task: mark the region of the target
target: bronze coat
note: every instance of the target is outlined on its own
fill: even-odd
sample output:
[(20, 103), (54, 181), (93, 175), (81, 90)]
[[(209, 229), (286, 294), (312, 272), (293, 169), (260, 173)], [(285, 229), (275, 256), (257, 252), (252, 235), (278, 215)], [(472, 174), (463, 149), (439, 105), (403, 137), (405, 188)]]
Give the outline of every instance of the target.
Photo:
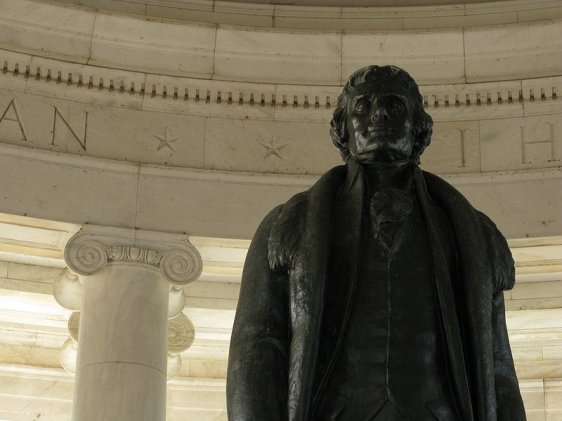
[[(276, 208), (262, 221), (251, 244), (244, 269), (238, 307), (232, 333), (227, 380), (227, 404), (229, 421), (309, 421), (314, 407), (320, 397), (341, 343), (352, 303), (360, 257), (365, 184), (361, 167), (352, 163), (331, 170), (307, 191), (296, 195), (283, 205)], [(416, 193), (420, 201), (432, 250), (434, 272), (447, 348), (448, 361), (457, 407), (464, 421), (522, 421), (526, 420), (506, 330), (503, 290), (512, 288), (515, 282), (513, 260), (505, 239), (490, 220), (472, 207), (460, 193), (442, 179), (416, 168)], [(448, 216), (456, 239), (458, 270), (457, 279), (450, 279), (432, 220), (431, 202), (442, 208)], [(328, 274), (329, 259), (337, 259), (338, 274)], [(333, 253), (335, 241), (339, 253)]]

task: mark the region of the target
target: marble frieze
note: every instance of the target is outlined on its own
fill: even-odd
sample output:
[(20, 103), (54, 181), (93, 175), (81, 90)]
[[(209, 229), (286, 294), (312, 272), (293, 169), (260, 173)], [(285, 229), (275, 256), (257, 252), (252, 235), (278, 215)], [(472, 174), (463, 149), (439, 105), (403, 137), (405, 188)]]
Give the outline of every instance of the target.
[[(4, 67), (0, 77), (0, 142), (28, 147), (122, 161), (201, 169), (289, 174), (320, 174), (341, 161), (329, 138), (328, 125), (337, 96), (332, 87), (255, 84), (239, 82), (207, 81), (102, 70), (92, 66), (74, 65), (53, 60), (31, 58), (25, 55), (3, 51)], [(562, 104), (557, 93), (562, 87), (562, 78), (551, 78), (459, 85), (429, 85), (422, 88), (426, 108), (436, 121), (433, 142), (445, 147), (430, 148), (423, 164), (428, 170), (439, 173), (477, 173), (483, 171), (504, 171), (559, 167), (562, 138), (560, 115)]]

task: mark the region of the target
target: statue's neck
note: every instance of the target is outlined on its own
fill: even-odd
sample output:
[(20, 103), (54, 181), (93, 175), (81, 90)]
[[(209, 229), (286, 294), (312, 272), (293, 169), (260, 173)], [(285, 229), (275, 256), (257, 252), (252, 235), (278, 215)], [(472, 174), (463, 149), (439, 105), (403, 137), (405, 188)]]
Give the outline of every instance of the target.
[(371, 195), (372, 194), (377, 191), (390, 188), (405, 190), (409, 190), (412, 184), (414, 168), (415, 164), (409, 161), (395, 162), (397, 163), (376, 165), (368, 164), (362, 164), (368, 189)]

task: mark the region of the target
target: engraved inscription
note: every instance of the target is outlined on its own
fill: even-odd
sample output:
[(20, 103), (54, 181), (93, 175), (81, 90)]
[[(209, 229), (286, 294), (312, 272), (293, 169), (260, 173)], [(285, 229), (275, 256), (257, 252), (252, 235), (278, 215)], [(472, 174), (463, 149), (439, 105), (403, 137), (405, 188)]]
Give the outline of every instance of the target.
[(267, 157), (273, 156), (277, 157), (279, 159), (283, 159), (283, 158), (281, 154), (281, 150), (287, 146), (286, 144), (280, 145), (279, 145), (275, 139), (271, 139), (268, 143), (261, 143), (260, 141), (260, 145), (265, 148), (264, 159), (269, 158)]
[(156, 150), (159, 151), (164, 148), (166, 147), (170, 149), (170, 150), (174, 152), (174, 150), (172, 146), (172, 142), (173, 143), (180, 139), (178, 138), (173, 138), (171, 137), (171, 133), (169, 127), (165, 127), (165, 132), (163, 136), (155, 135), (154, 136), (158, 141), (159, 139), (159, 145), (158, 145)]
[(556, 157), (555, 142), (554, 143), (555, 135), (555, 130), (556, 124), (552, 123), (547, 123), (549, 136), (547, 139), (537, 140), (527, 140), (526, 129), (527, 126), (523, 125), (520, 126), (521, 155), (521, 162), (525, 164), (533, 163), (528, 157), (529, 149), (541, 144), (548, 145), (549, 157), (546, 162), (559, 161)]
[[(4, 121), (17, 122), (21, 134), (24, 141), (28, 141), (28, 140), (24, 126), (16, 105), (14, 97), (12, 99), (0, 117), (0, 124)], [(11, 109), (12, 113), (8, 114)]]
[(85, 112), (84, 134), (82, 140), (78, 135), (74, 129), (67, 120), (58, 109), (55, 105), (54, 108), (53, 126), (52, 131), (52, 139), (51, 146), (58, 146), (55, 142), (57, 125), (57, 121), (60, 119), (70, 132), (83, 151), (87, 151), (86, 146), (87, 134), (88, 116), (88, 112)]
[(424, 152), (422, 159), (423, 166), (429, 170), (439, 173), (453, 173), (476, 172), (480, 171), (480, 155), (479, 132), (478, 122), (439, 122), (435, 125), (430, 147)]
[(464, 128), (465, 129), (457, 129), (460, 134), (459, 141), (460, 139), (460, 163), (459, 168), (463, 168), (466, 167), (465, 150), (465, 135), (468, 129)]

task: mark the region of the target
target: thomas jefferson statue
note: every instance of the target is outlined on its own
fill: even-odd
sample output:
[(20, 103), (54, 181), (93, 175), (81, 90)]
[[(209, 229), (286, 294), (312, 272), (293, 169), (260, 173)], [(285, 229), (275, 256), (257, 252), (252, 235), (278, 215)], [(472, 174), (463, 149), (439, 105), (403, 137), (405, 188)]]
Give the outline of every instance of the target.
[(230, 421), (396, 421), (400, 420), (491, 421), (517, 421), (526, 420), (506, 330), (503, 291), (514, 286), (514, 265), (506, 241), (491, 220), (477, 210), (451, 185), (418, 167), (420, 156), (431, 140), (432, 118), (423, 110), (423, 101), (415, 82), (405, 71), (393, 66), (369, 66), (354, 73), (345, 85), (331, 123), (331, 135), (346, 164), (328, 171), (314, 186), (271, 211), (258, 228), (246, 260), (231, 343), (227, 385), (228, 412)]

